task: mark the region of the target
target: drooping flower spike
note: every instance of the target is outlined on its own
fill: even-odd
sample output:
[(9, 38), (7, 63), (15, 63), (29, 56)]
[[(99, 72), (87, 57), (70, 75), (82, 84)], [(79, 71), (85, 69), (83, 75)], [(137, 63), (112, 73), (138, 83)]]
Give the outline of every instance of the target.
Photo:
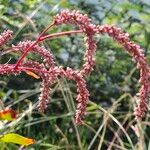
[(96, 25), (92, 24), (91, 19), (90, 20), (86, 14), (79, 13), (81, 12), (75, 10), (71, 11), (67, 10), (64, 10), (59, 14), (54, 17), (54, 25), (69, 24), (75, 25), (78, 26), (81, 31), (85, 34), (85, 38), (84, 38), (86, 50), (84, 56), (84, 61), (83, 68), (81, 68), (81, 74), (84, 76), (90, 74), (93, 69), (93, 68), (95, 64), (95, 60), (94, 55), (96, 51), (96, 43), (94, 39), (94, 36), (96, 32)]
[(137, 93), (137, 107), (135, 108), (135, 112), (134, 112), (136, 117), (138, 118), (142, 118), (145, 114), (145, 113), (148, 109), (147, 102), (149, 96), (150, 90), (150, 79), (149, 66), (147, 61), (144, 55), (144, 53), (140, 46), (136, 44), (132, 41), (130, 41), (129, 36), (129, 34), (127, 33), (122, 32), (121, 29), (110, 25), (104, 25), (102, 26), (98, 25), (97, 28), (97, 32), (102, 34), (106, 33), (120, 44), (121, 44), (126, 51), (130, 54), (133, 59), (137, 64), (137, 69), (139, 69), (140, 73), (140, 77), (139, 81), (141, 85), (141, 87), (139, 91), (139, 93)]
[(147, 100), (149, 95), (150, 89), (150, 84), (149, 79), (150, 81), (149, 67), (148, 62), (147, 62), (142, 49), (141, 49), (139, 45), (135, 44), (134, 42), (130, 40), (129, 35), (128, 33), (124, 33), (121, 29), (111, 25), (93, 25), (90, 20), (87, 16), (82, 14), (78, 11), (74, 10), (75, 11), (63, 11), (55, 17), (54, 22), (57, 24), (63, 24), (61, 23), (69, 24), (73, 24), (78, 25), (81, 30), (87, 35), (86, 44), (87, 49), (84, 56), (85, 65), (84, 63), (83, 68), (80, 72), (84, 75), (85, 75), (89, 74), (92, 70), (94, 65), (94, 58), (93, 58), (96, 48), (95, 43), (93, 39), (93, 37), (95, 33), (102, 34), (106, 33), (124, 47), (124, 48), (133, 58), (137, 64), (137, 69), (141, 70), (140, 71), (140, 77), (139, 82), (141, 83), (141, 87), (138, 94), (137, 106), (135, 109), (135, 116), (139, 118), (142, 118), (147, 110)]

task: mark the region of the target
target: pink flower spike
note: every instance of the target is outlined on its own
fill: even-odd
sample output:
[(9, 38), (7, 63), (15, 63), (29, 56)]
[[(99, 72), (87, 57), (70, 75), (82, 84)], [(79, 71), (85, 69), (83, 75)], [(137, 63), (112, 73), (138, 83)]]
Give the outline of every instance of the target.
[(150, 79), (149, 66), (147, 61), (144, 55), (143, 51), (140, 47), (140, 46), (136, 44), (132, 41), (130, 41), (129, 36), (129, 34), (122, 32), (121, 29), (110, 25), (105, 25), (101, 26), (99, 25), (95, 28), (97, 28), (97, 32), (102, 34), (106, 33), (120, 44), (124, 47), (124, 48), (133, 58), (133, 59), (137, 64), (137, 69), (139, 69), (140, 73), (140, 77), (139, 82), (140, 80), (141, 87), (139, 91), (138, 101), (137, 102), (137, 106), (135, 109), (135, 113), (134, 113), (137, 118), (141, 118), (144, 117), (145, 113), (146, 112), (148, 108), (147, 107), (147, 100), (149, 96), (150, 88)]
[(12, 38), (12, 33), (14, 33), (10, 30), (5, 30), (4, 32), (0, 34), (0, 46), (4, 45), (5, 44)]

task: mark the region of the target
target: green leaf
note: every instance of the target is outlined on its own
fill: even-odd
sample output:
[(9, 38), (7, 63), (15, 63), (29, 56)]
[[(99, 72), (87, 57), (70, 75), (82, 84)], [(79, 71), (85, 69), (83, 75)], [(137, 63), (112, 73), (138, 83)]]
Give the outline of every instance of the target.
[(22, 136), (18, 134), (12, 133), (10, 133), (5, 135), (1, 137), (0, 138), (1, 143), (2, 142), (13, 143), (27, 146), (31, 144), (34, 144), (35, 142), (35, 140), (33, 139), (27, 138)]

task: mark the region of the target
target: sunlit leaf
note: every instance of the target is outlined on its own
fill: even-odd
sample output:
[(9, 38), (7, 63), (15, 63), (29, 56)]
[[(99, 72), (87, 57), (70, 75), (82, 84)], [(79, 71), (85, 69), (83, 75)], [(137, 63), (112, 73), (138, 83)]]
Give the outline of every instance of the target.
[(9, 143), (13, 143), (22, 145), (27, 146), (35, 143), (35, 140), (33, 139), (27, 138), (22, 136), (18, 134), (12, 133), (8, 133), (10, 134), (7, 134), (3, 136), (0, 137), (0, 141)]
[(38, 75), (31, 71), (26, 71), (26, 74), (35, 78), (38, 79), (40, 78)]
[(16, 119), (17, 114), (16, 111), (9, 108), (7, 108), (5, 109), (0, 111), (0, 120), (6, 120), (11, 121), (15, 119)]

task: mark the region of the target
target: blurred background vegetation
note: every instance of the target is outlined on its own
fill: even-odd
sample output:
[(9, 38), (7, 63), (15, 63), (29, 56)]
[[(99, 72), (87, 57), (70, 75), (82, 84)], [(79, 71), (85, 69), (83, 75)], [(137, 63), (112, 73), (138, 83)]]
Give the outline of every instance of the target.
[[(53, 86), (51, 97), (48, 107), (44, 114), (40, 114), (36, 108), (40, 91), (40, 81), (32, 78), (23, 73), (18, 76), (0, 76), (0, 98), (6, 106), (16, 109), (19, 113), (18, 119), (13, 123), (0, 122), (0, 134), (11, 132), (15, 132), (25, 136), (35, 138), (36, 144), (26, 147), (20, 147), (17, 145), (0, 143), (0, 150), (16, 150), (20, 149), (29, 150), (95, 150), (99, 149), (120, 150), (132, 149), (139, 150), (150, 150), (150, 116), (148, 112), (143, 121), (137, 123), (134, 118), (133, 111), (135, 104), (134, 96), (137, 92), (140, 86), (138, 82), (139, 74), (134, 63), (129, 55), (115, 42), (107, 36), (97, 35), (95, 38), (97, 42), (96, 65), (94, 71), (86, 78), (88, 88), (90, 92), (90, 102), (87, 108), (87, 113), (83, 125), (76, 126), (73, 119), (76, 105), (75, 99), (76, 95), (76, 89), (74, 83), (64, 79), (59, 79), (57, 83)], [(62, 10), (67, 9), (75, 9), (87, 14), (92, 19), (95, 24), (112, 24), (122, 28), (126, 32), (130, 34), (131, 39), (143, 48), (148, 61), (150, 62), (150, 0), (125, 0), (121, 1), (117, 0), (32, 0), (0, 0), (0, 29), (1, 33), (5, 29), (10, 29), (14, 31), (14, 36), (8, 45), (16, 44), (20, 41), (27, 40), (35, 40), (37, 36), (52, 20), (53, 16)], [(82, 58), (84, 54), (84, 41), (82, 35), (73, 35), (45, 41), (43, 45), (54, 54), (58, 64), (65, 67), (68, 66), (78, 70), (82, 65)], [(0, 57), (0, 63), (14, 63), (21, 56), (11, 53)], [(47, 32), (52, 33), (76, 29), (76, 27), (70, 26), (60, 26)], [(28, 54), (29, 58), (40, 60), (39, 56)], [(1, 54), (8, 46), (0, 49)], [(135, 130), (135, 124), (137, 128)]]

